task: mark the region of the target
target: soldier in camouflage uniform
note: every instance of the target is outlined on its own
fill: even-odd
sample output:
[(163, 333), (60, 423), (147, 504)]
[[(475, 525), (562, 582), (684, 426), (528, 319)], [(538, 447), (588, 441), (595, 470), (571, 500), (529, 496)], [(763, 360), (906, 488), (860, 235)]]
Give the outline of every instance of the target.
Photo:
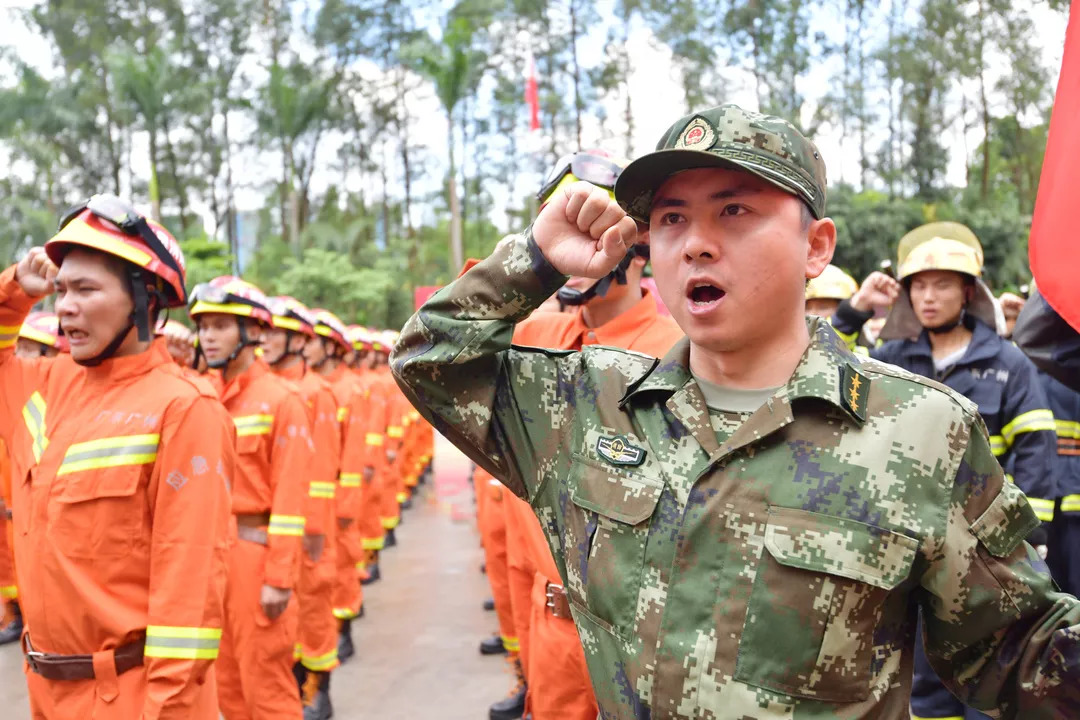
[[(1020, 489), (1005, 483), (974, 405), (942, 385), (875, 361), (858, 362), (825, 322), (803, 316), (805, 280), (822, 272), (835, 247), (835, 227), (825, 216), (826, 170), (815, 146), (787, 122), (728, 105), (676, 121), (653, 152), (629, 165), (615, 189), (621, 210), (604, 192), (581, 184), (552, 200), (526, 234), (500, 244), (491, 256), (432, 298), (408, 323), (391, 362), (398, 380), (420, 411), (465, 452), (531, 502), (544, 527), (571, 601), (603, 719), (691, 720), (907, 720), (917, 610), (922, 607), (927, 627), (926, 649), (945, 682), (964, 701), (999, 717), (1035, 720), (1080, 716), (1080, 602), (1056, 591), (1042, 562), (1022, 538), (1039, 523)], [(510, 346), (512, 327), (560, 287), (568, 274), (603, 277), (636, 239), (635, 221), (647, 222), (658, 291), (688, 337), (661, 360), (601, 346), (568, 353)]]

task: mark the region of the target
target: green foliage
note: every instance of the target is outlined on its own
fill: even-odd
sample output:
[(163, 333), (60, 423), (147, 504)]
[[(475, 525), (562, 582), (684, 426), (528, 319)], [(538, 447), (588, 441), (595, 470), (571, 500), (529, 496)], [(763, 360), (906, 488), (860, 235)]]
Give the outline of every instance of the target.
[[(634, 155), (639, 103), (629, 85), (643, 63), (630, 49), (643, 26), (672, 58), (672, 78), (686, 107), (649, 107), (668, 119), (751, 90), (760, 109), (785, 116), (811, 134), (839, 133), (847, 168), (858, 167), (857, 177), (845, 176), (830, 156), (830, 212), (839, 227), (837, 262), (861, 277), (892, 255), (902, 234), (930, 218), (952, 218), (971, 224), (985, 245), (989, 279), (998, 287), (1027, 282), (1026, 237), (1037, 194), (1056, 68), (1047, 68), (1032, 5), (995, 0), (916, 0), (881, 4), (857, 0), (612, 0), (461, 0), (441, 4), (423, 0), (116, 0), (107, 4), (40, 0), (17, 15), (53, 53), (53, 68), (32, 68), (10, 49), (0, 55), (0, 151), (8, 169), (0, 179), (0, 250), (10, 257), (49, 237), (63, 208), (97, 191), (124, 193), (170, 223), (187, 254), (191, 284), (232, 271), (235, 258), (244, 260), (243, 276), (268, 290), (329, 306), (350, 321), (398, 327), (412, 310), (414, 288), (451, 280), (465, 257), (485, 256), (504, 233), (521, 230), (537, 211), (528, 188), (555, 158), (580, 147), (600, 146)], [(538, 68), (541, 131), (531, 135), (522, 98), (524, 68), (531, 53)], [(253, 248), (237, 221), (239, 196), (262, 218)], [(416, 113), (434, 95), (446, 121), (434, 137)], [(945, 170), (959, 158), (968, 169), (965, 187), (951, 187)], [(1052, 12), (1067, 13), (1067, 0), (1047, 0)], [(824, 76), (828, 91), (812, 96)], [(965, 143), (950, 142), (959, 129)]]

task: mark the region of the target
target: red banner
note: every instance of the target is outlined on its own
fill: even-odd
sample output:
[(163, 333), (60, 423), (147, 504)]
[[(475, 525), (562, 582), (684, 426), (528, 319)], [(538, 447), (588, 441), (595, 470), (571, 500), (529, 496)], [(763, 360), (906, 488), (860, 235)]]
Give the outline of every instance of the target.
[(1080, 264), (1080, 211), (1076, 198), (1080, 197), (1080, 0), (1073, 0), (1066, 35), (1064, 57), (1049, 129), (1048, 142), (1041, 175), (1029, 246), (1029, 261), (1040, 292), (1050, 305), (1073, 327), (1080, 330), (1080, 282), (1077, 277)]

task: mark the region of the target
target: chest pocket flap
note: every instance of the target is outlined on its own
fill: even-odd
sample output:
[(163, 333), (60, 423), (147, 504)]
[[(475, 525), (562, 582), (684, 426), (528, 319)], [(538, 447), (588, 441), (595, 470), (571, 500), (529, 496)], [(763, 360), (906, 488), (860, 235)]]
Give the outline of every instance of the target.
[(571, 500), (579, 507), (627, 524), (636, 525), (649, 518), (653, 514), (664, 485), (659, 479), (642, 472), (640, 468), (618, 468), (575, 453), (569, 481)]
[(909, 576), (919, 545), (918, 540), (876, 526), (799, 509), (771, 507), (765, 533), (765, 547), (776, 562), (787, 567), (826, 573), (865, 583), (887, 590), (893, 589)]

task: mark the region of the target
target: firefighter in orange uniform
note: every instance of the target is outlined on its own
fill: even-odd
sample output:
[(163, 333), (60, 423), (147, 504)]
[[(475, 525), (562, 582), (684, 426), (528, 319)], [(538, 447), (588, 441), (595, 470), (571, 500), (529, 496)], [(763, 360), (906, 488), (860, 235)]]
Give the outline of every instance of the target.
[[(15, 568), (11, 522), (12, 510), (10, 462), (6, 444), (0, 439), (0, 601), (3, 605), (3, 624), (0, 628), (0, 646), (16, 642), (21, 638), (23, 626)], [(54, 312), (31, 312), (20, 328), (15, 351), (15, 356), (30, 359), (56, 357), (59, 353), (68, 351), (67, 339), (59, 332), (59, 321)]]
[(385, 433), (387, 413), (386, 389), (373, 371), (376, 360), (373, 336), (365, 327), (353, 326), (349, 328), (349, 338), (354, 348), (353, 369), (366, 404), (364, 434), (365, 469), (362, 494), (363, 500), (358, 521), (358, 529), (361, 539), (362, 559), (358, 566), (362, 584), (378, 581), (382, 577), (377, 558), (384, 545), (384, 530), (382, 526), (380, 511), (382, 500), (382, 477), (387, 471), (385, 448)]
[(263, 356), (276, 374), (292, 382), (298, 387), (307, 407), (316, 454), (307, 476), (309, 480), (303, 555), (298, 593), (300, 618), (294, 670), (301, 685), (305, 720), (327, 720), (334, 714), (329, 694), (330, 674), (339, 664), (337, 652), (337, 624), (333, 614), (332, 596), (336, 572), (336, 519), (335, 498), (341, 455), (341, 438), (336, 399), (328, 382), (315, 372), (308, 369), (303, 358), (303, 351), (308, 339), (315, 337), (316, 318), (303, 304), (291, 297), (277, 297), (270, 300), (273, 327), (265, 332), (262, 344)]
[[(34, 720), (82, 718), (217, 719), (214, 663), (220, 642), (229, 529), (229, 483), (236, 462), (234, 429), (209, 385), (183, 376), (152, 331), (161, 310), (185, 305), (184, 262), (178, 244), (166, 231), (114, 196), (96, 195), (64, 216), (57, 235), (0, 276), (0, 426), (10, 451), (13, 478), (15, 547), (26, 630), (23, 639), (31, 713)], [(14, 356), (18, 328), (35, 302), (55, 290), (58, 319), (72, 351), (49, 361)]]
[[(520, 645), (527, 690), (523, 711), (537, 720), (593, 720), (598, 712), (585, 665), (584, 656), (553, 557), (537, 517), (527, 503), (504, 491), (502, 509), (505, 514), (509, 593), (513, 627)], [(652, 294), (640, 286), (648, 255), (648, 247), (640, 244), (629, 250), (626, 257), (612, 273), (598, 281), (573, 277), (557, 294), (567, 313), (535, 313), (515, 328), (514, 343), (577, 351), (587, 345), (607, 345), (661, 357), (684, 335), (672, 318), (660, 314)], [(542, 206), (556, 192), (581, 179), (593, 181), (611, 191), (624, 163), (590, 152), (577, 154), (555, 166), (538, 198)], [(492, 713), (493, 720), (505, 716)]]
[(219, 706), (226, 720), (299, 719), (303, 711), (293, 669), (299, 605), (293, 590), (297, 587), (306, 519), (304, 515), (314, 451), (306, 408), (296, 386), (276, 376), (255, 352), (263, 331), (272, 325), (267, 299), (259, 289), (237, 278), (224, 275), (194, 289), (189, 313), (197, 324), (200, 347), (210, 368), (220, 370), (224, 386), (221, 399), (236, 426), (238, 463), (233, 485), (233, 509), (239, 538), (230, 552), (225, 628), (219, 665)]
[(383, 479), (381, 510), (381, 522), (385, 532), (385, 548), (397, 545), (396, 531), (401, 519), (401, 504), (405, 498), (404, 482), (405, 444), (406, 430), (413, 408), (397, 385), (389, 371), (388, 358), (397, 335), (389, 331), (382, 331), (377, 342), (378, 356), (376, 376), (382, 384), (388, 407), (387, 427), (385, 432), (387, 469)]
[(357, 522), (362, 504), (362, 487), (365, 468), (364, 433), (364, 403), (355, 378), (345, 365), (345, 359), (352, 351), (352, 345), (346, 337), (347, 329), (338, 317), (327, 310), (314, 309), (316, 337), (309, 338), (303, 353), (309, 367), (321, 375), (330, 385), (336, 401), (341, 437), (341, 455), (335, 511), (337, 520), (336, 543), (336, 575), (333, 588), (332, 611), (338, 622), (338, 659), (344, 663), (356, 653), (351, 634), (351, 622), (362, 614), (363, 596), (357, 566), (363, 559), (360, 532)]

